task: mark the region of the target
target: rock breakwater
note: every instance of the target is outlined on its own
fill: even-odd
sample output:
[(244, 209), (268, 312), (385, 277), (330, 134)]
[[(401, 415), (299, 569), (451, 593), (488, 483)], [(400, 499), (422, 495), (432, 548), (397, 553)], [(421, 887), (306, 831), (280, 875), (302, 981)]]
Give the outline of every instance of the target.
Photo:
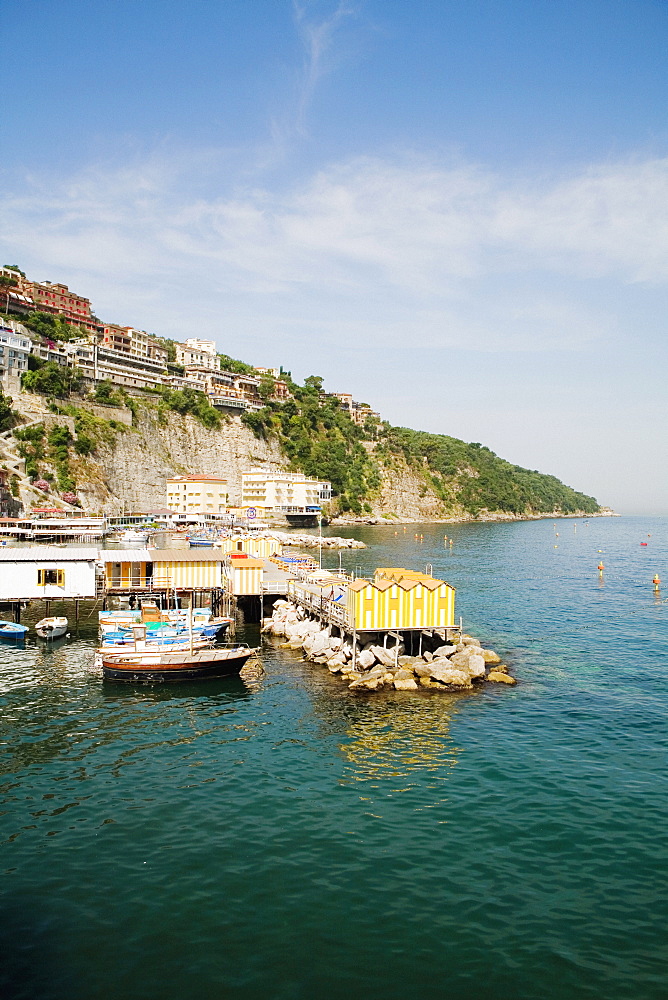
[(483, 647), (477, 639), (469, 635), (462, 635), (462, 641), (456, 644), (444, 643), (440, 636), (423, 636), (420, 655), (407, 655), (403, 642), (386, 648), (381, 638), (354, 645), (349, 637), (334, 634), (337, 630), (308, 615), (304, 610), (291, 602), (280, 600), (274, 606), (272, 617), (264, 622), (262, 631), (283, 640), (282, 647), (302, 651), (305, 659), (327, 668), (331, 674), (339, 677), (352, 690), (376, 691), (380, 689), (450, 691), (456, 689), (465, 690), (483, 682), (512, 685), (516, 682), (497, 653)]
[(365, 543), (352, 538), (332, 536), (324, 537), (307, 533), (301, 534), (276, 531), (264, 532), (265, 537), (270, 537), (280, 542), (285, 546), (297, 547), (301, 549), (313, 549), (322, 547), (324, 549), (363, 549), (367, 547)]

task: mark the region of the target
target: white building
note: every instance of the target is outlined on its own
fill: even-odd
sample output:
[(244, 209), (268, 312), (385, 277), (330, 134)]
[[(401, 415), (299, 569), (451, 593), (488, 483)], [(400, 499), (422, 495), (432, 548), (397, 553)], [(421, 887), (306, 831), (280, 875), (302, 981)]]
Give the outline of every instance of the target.
[(28, 369), (28, 360), (32, 347), (32, 342), (22, 324), (11, 321), (2, 321), (0, 328), (0, 377), (5, 381), (12, 377), (19, 376)]
[(213, 342), (191, 338), (183, 344), (176, 343), (176, 359), (177, 363), (186, 367), (195, 366), (216, 370), (220, 370), (220, 358), (217, 356)]
[(223, 513), (227, 510), (228, 500), (228, 488), (227, 479), (201, 474), (199, 475), (187, 475), (171, 478), (166, 481), (166, 506), (176, 513), (196, 516), (201, 515), (215, 515)]
[(60, 548), (53, 546), (33, 546), (24, 548), (0, 547), (0, 601), (9, 601), (63, 598), (67, 599), (96, 598), (96, 563), (98, 555), (98, 548)]
[(331, 500), (331, 483), (313, 479), (297, 473), (257, 471), (242, 473), (242, 508), (253, 507), (260, 512), (302, 513), (317, 512), (321, 509), (322, 503)]

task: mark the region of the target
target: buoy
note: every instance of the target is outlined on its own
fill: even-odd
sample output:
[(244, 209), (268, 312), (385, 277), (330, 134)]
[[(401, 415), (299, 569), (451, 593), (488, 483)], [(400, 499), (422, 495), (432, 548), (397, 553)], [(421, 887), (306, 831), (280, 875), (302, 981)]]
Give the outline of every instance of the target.
[(598, 567), (599, 577), (603, 578), (604, 565), (601, 561), (598, 565)]
[(642, 546), (646, 546), (649, 544), (646, 542), (641, 542), (640, 545)]
[(653, 579), (654, 591), (658, 593), (660, 588), (660, 584), (661, 582), (659, 577), (656, 573)]
[(557, 537), (559, 537), (559, 533), (557, 531), (556, 536)]

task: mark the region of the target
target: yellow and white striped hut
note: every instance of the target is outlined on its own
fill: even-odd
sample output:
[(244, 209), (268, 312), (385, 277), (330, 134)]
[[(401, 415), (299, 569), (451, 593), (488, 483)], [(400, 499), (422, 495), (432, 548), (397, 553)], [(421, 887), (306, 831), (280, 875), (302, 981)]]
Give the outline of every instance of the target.
[(356, 580), (348, 586), (347, 607), (349, 621), (360, 631), (373, 631), (391, 629), (402, 629), (447, 628), (455, 626), (455, 589), (445, 582), (415, 571), (395, 568), (377, 570), (373, 582), (366, 580)]

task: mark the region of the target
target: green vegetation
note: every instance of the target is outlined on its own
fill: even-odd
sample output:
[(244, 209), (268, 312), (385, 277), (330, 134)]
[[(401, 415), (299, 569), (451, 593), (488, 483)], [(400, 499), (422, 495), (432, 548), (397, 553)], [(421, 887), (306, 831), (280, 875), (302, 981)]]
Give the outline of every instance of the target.
[(277, 437), (293, 468), (313, 477), (331, 481), (337, 509), (362, 514), (366, 498), (375, 495), (380, 485), (380, 477), (377, 465), (369, 456), (362, 443), (365, 433), (341, 410), (338, 399), (321, 399), (322, 378), (310, 375), (302, 388), (291, 382), (290, 388), (296, 397), (283, 402), (268, 400), (263, 410), (245, 413), (242, 418), (258, 438)]
[(110, 380), (103, 380), (97, 384), (91, 398), (96, 403), (111, 406), (119, 406), (123, 405), (124, 401), (123, 397), (119, 391), (115, 388)]
[(221, 416), (204, 393), (190, 388), (179, 390), (174, 390), (162, 386), (150, 391), (161, 398), (158, 409), (165, 413), (169, 410), (183, 415), (190, 414), (200, 421), (207, 429), (218, 429), (222, 422)]
[(26, 475), (33, 479), (39, 478), (39, 462), (45, 458), (45, 443), (46, 431), (43, 424), (37, 423), (24, 428), (19, 428), (14, 431), (14, 438), (18, 441), (17, 450), (25, 461)]
[(11, 408), (11, 399), (3, 394), (2, 390), (0, 390), (0, 433), (9, 430), (16, 425), (18, 414)]
[(22, 386), (27, 390), (38, 394), (60, 398), (67, 396), (79, 387), (81, 380), (74, 370), (60, 365), (56, 362), (46, 362), (36, 370), (29, 370), (23, 373), (21, 377)]
[(412, 468), (421, 470), (430, 485), (445, 504), (459, 503), (473, 517), (484, 510), (519, 514), (558, 511), (572, 513), (578, 510), (593, 513), (600, 508), (595, 499), (571, 489), (554, 477), (513, 465), (495, 455), (491, 450), (476, 442), (468, 444), (456, 438), (403, 428), (396, 428), (383, 424), (383, 440), (376, 450), (376, 456), (389, 463), (399, 455)]
[(231, 358), (229, 355), (222, 354), (218, 354), (221, 364), (221, 370), (236, 374), (245, 374), (258, 375), (257, 371), (254, 367), (239, 360)]
[(88, 337), (88, 331), (77, 326), (71, 324), (61, 317), (47, 312), (33, 311), (20, 321), (31, 331), (46, 340), (54, 342), (65, 342)]

